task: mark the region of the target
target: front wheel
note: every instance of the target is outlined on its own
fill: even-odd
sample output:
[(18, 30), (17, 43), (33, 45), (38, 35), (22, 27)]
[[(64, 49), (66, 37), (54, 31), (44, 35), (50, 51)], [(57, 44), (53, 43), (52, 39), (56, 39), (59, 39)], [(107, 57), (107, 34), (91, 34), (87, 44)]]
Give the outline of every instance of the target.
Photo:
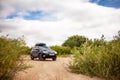
[(34, 58), (31, 54), (31, 60), (34, 60)]
[(56, 57), (53, 57), (52, 60), (55, 61), (56, 61)]
[(42, 56), (42, 54), (39, 54), (39, 60), (41, 61), (45, 60)]

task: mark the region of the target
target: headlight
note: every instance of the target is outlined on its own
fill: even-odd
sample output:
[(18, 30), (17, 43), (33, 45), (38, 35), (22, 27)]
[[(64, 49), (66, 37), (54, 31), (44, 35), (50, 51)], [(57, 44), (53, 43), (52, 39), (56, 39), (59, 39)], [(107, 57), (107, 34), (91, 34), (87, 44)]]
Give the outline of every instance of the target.
[(55, 54), (58, 54), (56, 53), (58, 52), (54, 51)]
[(43, 51), (43, 53), (49, 53), (47, 51)]

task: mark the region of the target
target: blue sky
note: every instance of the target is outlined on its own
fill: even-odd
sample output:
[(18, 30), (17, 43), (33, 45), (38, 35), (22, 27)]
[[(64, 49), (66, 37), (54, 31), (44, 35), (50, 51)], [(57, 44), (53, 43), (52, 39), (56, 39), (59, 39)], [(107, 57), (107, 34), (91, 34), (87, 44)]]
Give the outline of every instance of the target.
[[(28, 14), (23, 16), (24, 19), (29, 20), (40, 20), (42, 17), (50, 15), (48, 14), (47, 14), (42, 11), (27, 11)], [(18, 13), (20, 12), (14, 12), (16, 13), (12, 13), (6, 17), (8, 18), (6, 19), (13, 19), (20, 16)]]
[[(6, 19), (13, 19), (19, 17), (23, 17), (25, 20), (38, 20), (45, 21), (43, 20), (48, 21), (50, 21), (57, 20), (57, 18), (55, 18), (53, 14), (51, 13), (53, 12), (48, 12), (36, 10), (37, 11), (27, 11), (26, 14), (25, 14), (21, 16), (19, 13), (21, 12), (16, 12), (12, 13), (6, 17), (8, 18)], [(46, 20), (43, 18), (48, 18)]]
[(0, 32), (1, 30), (3, 35), (10, 34), (11, 37), (19, 37), (23, 35), (25, 36), (25, 39), (27, 43), (27, 45), (32, 46), (36, 43), (42, 42), (47, 44), (50, 45), (60, 45), (69, 37), (75, 35), (82, 35), (87, 37), (91, 39), (98, 38), (100, 38), (103, 33), (106, 38), (106, 40), (111, 40), (114, 35), (117, 34), (117, 31), (120, 30), (120, 0), (0, 0)]
[(42, 17), (50, 15), (46, 13), (45, 13), (42, 11), (28, 11), (29, 15), (25, 15), (24, 18), (24, 19), (31, 20), (38, 20), (42, 19)]
[(95, 3), (102, 6), (111, 7), (116, 8), (120, 8), (120, 0), (90, 0), (90, 2)]

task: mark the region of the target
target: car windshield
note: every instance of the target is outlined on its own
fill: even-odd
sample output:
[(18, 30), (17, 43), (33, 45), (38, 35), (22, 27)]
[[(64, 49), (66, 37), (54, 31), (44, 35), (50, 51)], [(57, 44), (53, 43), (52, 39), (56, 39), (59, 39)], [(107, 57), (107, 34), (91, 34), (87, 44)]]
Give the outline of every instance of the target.
[(41, 46), (48, 49), (50, 49), (50, 48), (44, 45), (45, 46)]
[(45, 49), (46, 50), (51, 50), (48, 46), (44, 45), (45, 46), (38, 46)]

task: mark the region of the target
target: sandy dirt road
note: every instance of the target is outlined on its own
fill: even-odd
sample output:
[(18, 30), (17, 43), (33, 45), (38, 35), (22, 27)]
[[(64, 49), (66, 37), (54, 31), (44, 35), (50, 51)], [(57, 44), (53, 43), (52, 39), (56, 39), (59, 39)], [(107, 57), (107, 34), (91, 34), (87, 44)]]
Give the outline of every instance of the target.
[(80, 74), (77, 74), (69, 72), (68, 69), (67, 65), (70, 59), (71, 58), (68, 58), (58, 57), (56, 61), (52, 61), (51, 59), (47, 59), (46, 61), (41, 61), (37, 60), (37, 59), (33, 61), (34, 60), (30, 60), (29, 56), (26, 56), (24, 59), (25, 63), (32, 65), (33, 67), (26, 70), (24, 71), (26, 72), (20, 72), (16, 75), (15, 80), (103, 80), (96, 77), (91, 78), (91, 77)]

